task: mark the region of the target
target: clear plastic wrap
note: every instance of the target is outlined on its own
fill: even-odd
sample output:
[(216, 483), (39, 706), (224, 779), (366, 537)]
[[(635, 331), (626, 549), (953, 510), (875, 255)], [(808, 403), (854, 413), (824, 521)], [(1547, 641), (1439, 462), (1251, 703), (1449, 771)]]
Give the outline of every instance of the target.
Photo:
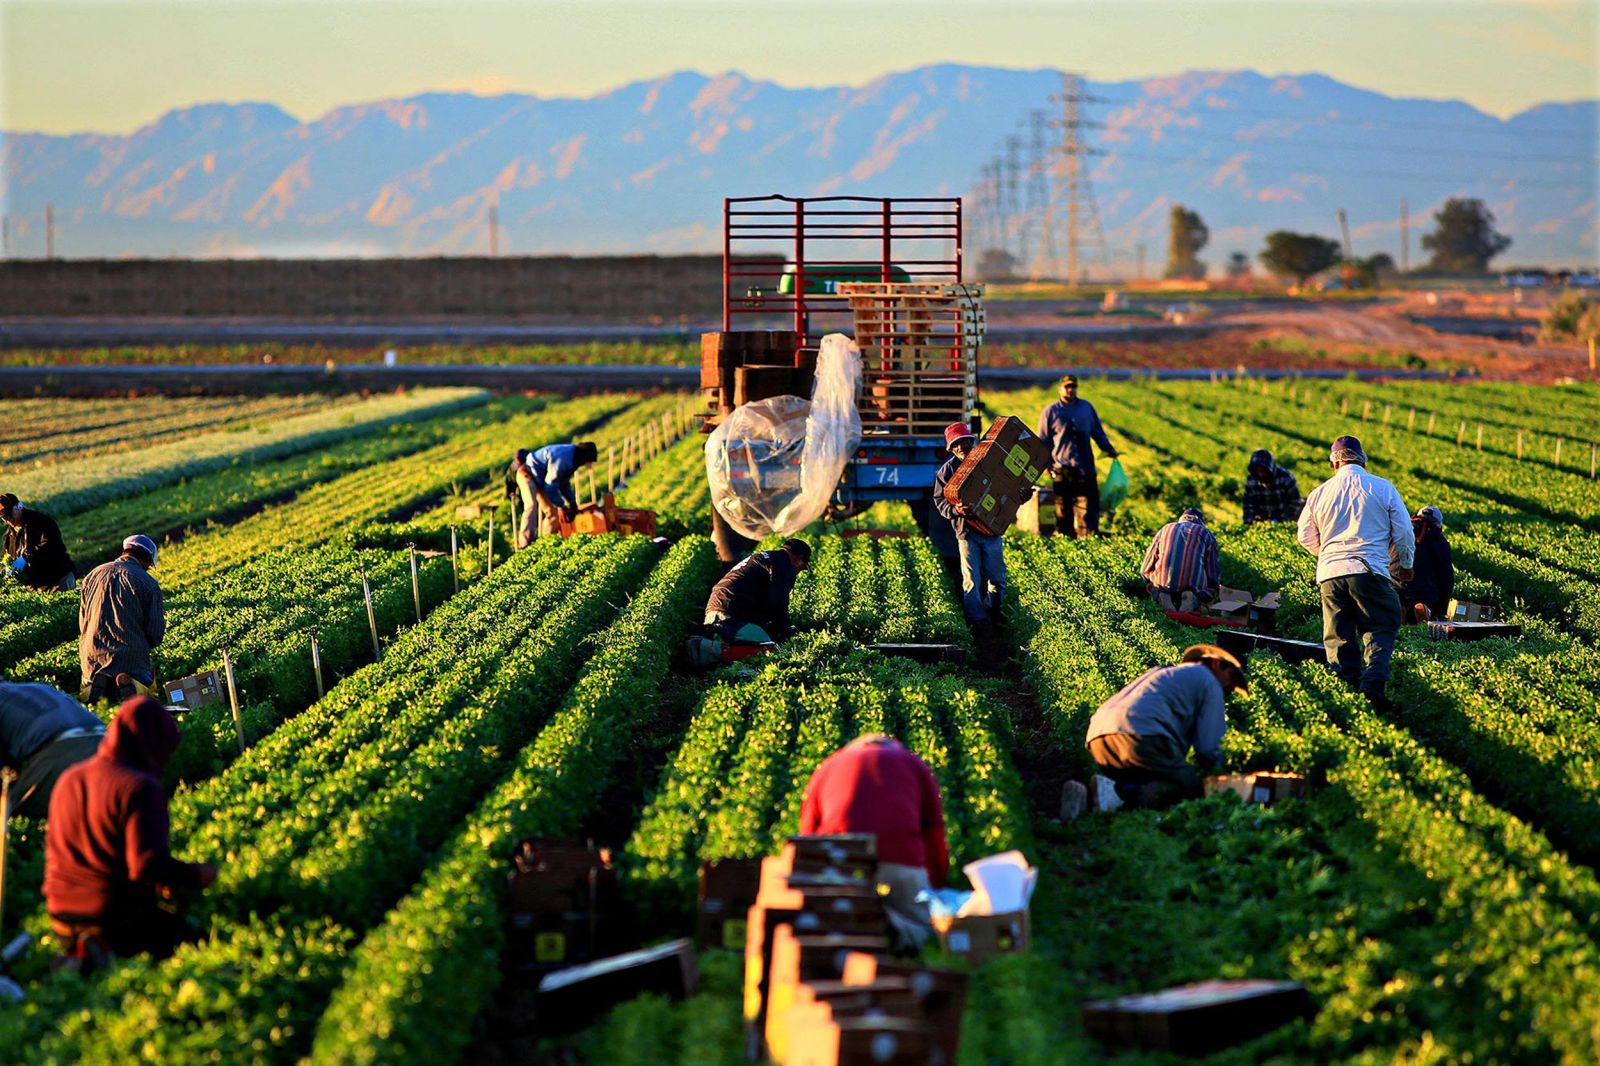
[(796, 533), (818, 519), (824, 511), (851, 455), (861, 443), (861, 424), (856, 402), (861, 375), (861, 357), (856, 344), (843, 334), (830, 334), (822, 340), (811, 400), (783, 395), (737, 407), (708, 438), (705, 450), (712, 505), (736, 532), (751, 539)]

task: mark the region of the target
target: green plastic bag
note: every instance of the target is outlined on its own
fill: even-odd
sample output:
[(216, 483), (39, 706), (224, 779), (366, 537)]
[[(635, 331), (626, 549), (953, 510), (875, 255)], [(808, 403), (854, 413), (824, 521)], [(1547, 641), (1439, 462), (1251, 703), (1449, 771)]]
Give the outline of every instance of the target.
[(1129, 488), (1129, 480), (1119, 459), (1114, 459), (1100, 487), (1100, 504), (1102, 511), (1113, 511), (1126, 499)]

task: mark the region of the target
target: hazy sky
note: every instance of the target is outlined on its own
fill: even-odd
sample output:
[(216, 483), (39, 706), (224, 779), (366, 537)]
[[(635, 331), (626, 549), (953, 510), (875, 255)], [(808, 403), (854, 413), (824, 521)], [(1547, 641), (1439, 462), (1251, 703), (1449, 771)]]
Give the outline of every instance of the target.
[(414, 3), (397, 0), (160, 0), (0, 0), (0, 127), (15, 130), (126, 132), (170, 109), (202, 101), (271, 100), (300, 118), (315, 118), (337, 105), (440, 88), (581, 96), (682, 68), (711, 73), (732, 69), (789, 86), (858, 84), (882, 73), (943, 61), (1018, 67), (1079, 69), (1095, 80), (1116, 80), (1202, 68), (1251, 68), (1266, 74), (1318, 72), (1392, 95), (1461, 99), (1502, 117), (1538, 102), (1600, 96), (1600, 0), (1532, 0), (1392, 2), (1381, 0), (1230, 2), (1119, 0), (949, 3), (938, 0), (683, 0), (521, 0)]

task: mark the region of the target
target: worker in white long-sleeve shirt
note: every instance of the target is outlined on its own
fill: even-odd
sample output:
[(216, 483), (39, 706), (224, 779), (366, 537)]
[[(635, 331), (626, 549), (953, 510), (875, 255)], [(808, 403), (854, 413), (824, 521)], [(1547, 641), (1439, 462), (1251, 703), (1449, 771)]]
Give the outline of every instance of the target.
[(1318, 560), (1316, 576), (1321, 591), (1324, 641), (1328, 660), (1346, 684), (1362, 692), (1375, 707), (1386, 710), (1389, 705), (1385, 690), (1390, 671), (1390, 661), (1402, 618), (1402, 607), (1393, 581), (1410, 581), (1416, 544), (1410, 514), (1393, 484), (1366, 471), (1367, 456), (1358, 438), (1343, 435), (1333, 442), (1329, 456), (1334, 475), (1310, 493), (1299, 518), (1298, 539)]

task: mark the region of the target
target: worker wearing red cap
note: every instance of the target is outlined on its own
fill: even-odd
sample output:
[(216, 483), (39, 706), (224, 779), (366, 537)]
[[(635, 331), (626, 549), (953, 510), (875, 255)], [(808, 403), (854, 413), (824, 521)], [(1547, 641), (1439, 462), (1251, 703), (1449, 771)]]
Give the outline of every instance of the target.
[(876, 837), (879, 882), (884, 892), (885, 905), (902, 945), (917, 946), (928, 934), (928, 909), (916, 896), (925, 889), (944, 886), (950, 861), (939, 784), (926, 763), (892, 737), (868, 733), (823, 760), (810, 777), (803, 801), (798, 831), (803, 835), (870, 834)]
[(1003, 602), (1007, 577), (1001, 536), (985, 533), (967, 524), (969, 513), (965, 506), (947, 499), (945, 493), (946, 486), (976, 443), (976, 436), (965, 422), (948, 425), (943, 435), (950, 457), (936, 473), (933, 490), (933, 501), (937, 512), (950, 521), (958, 543), (965, 617), (975, 633), (982, 638), (991, 636)]
[(186, 919), (159, 905), (180, 889), (209, 887), (218, 872), (210, 864), (181, 862), (170, 851), (168, 800), (160, 777), (182, 736), (168, 710), (155, 700), (142, 695), (123, 702), (93, 757), (69, 767), (57, 781), (50, 801), (46, 831), (44, 895), (54, 934), (61, 940), (63, 954), (81, 968), (91, 968), (112, 957), (148, 953), (160, 958), (198, 936)]
[(1099, 487), (1092, 445), (1096, 445), (1111, 459), (1119, 454), (1110, 441), (1092, 404), (1078, 397), (1078, 378), (1068, 373), (1058, 383), (1059, 400), (1042, 410), (1037, 434), (1050, 444), (1056, 511), (1056, 532), (1075, 537), (1098, 535), (1100, 511)]

